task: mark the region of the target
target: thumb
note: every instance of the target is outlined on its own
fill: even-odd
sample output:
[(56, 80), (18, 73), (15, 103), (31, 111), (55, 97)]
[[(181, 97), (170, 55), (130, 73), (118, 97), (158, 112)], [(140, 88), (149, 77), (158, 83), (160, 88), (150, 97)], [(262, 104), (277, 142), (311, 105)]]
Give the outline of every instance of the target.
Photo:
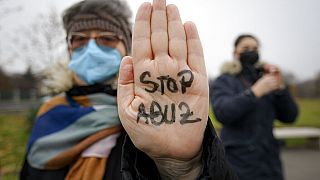
[(119, 71), (118, 86), (118, 92), (117, 97), (118, 105), (120, 106), (124, 106), (124, 108), (128, 107), (130, 105), (134, 98), (134, 83), (133, 64), (132, 57), (128, 56), (124, 56), (122, 60)]

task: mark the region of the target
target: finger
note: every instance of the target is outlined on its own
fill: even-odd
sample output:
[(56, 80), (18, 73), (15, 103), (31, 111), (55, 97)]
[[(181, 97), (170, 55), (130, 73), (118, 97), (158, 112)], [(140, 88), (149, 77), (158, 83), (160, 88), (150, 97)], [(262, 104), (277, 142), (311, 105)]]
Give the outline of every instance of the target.
[(168, 41), (167, 24), (166, 5), (166, 1), (164, 0), (154, 0), (153, 3), (152, 15), (151, 22), (151, 39), (152, 49), (155, 57), (159, 56), (168, 55)]
[(151, 59), (152, 58), (152, 54), (150, 38), (151, 37), (150, 24), (151, 15), (152, 7), (150, 3), (143, 3), (139, 8), (137, 12), (136, 17), (133, 33), (132, 51), (132, 55), (135, 61), (147, 59)]
[(272, 90), (276, 89), (278, 87), (278, 83), (277, 79), (273, 76), (272, 75), (269, 79), (268, 83), (269, 87), (271, 87)]
[(270, 74), (266, 74), (268, 75), (265, 75), (264, 80), (267, 84), (274, 84), (272, 83), (276, 82), (276, 78), (275, 80), (274, 75)]
[(187, 56), (187, 55), (186, 34), (181, 20), (178, 8), (174, 5), (168, 5), (167, 7), (168, 23), (168, 27), (169, 47), (169, 55), (175, 59), (178, 60), (186, 62)]
[(277, 72), (277, 68), (273, 66), (272, 65), (269, 69), (269, 72), (272, 74)]
[(191, 70), (193, 70), (199, 73), (205, 74), (206, 76), (206, 71), (204, 59), (203, 51), (200, 39), (199, 38), (198, 32), (196, 27), (194, 23), (190, 22), (186, 22), (184, 25), (185, 33), (186, 31), (187, 45), (187, 62)]
[(118, 86), (118, 90), (117, 99), (119, 106), (123, 107), (127, 107), (130, 105), (134, 98), (134, 81), (133, 66), (133, 62), (132, 57), (128, 56), (127, 56), (122, 59), (122, 60), (119, 71)]

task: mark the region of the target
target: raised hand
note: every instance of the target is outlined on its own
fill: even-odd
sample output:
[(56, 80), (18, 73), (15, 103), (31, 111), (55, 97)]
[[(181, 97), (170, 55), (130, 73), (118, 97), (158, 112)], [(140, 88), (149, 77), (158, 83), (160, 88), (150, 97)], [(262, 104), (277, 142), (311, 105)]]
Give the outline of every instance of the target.
[(281, 71), (280, 70), (277, 66), (270, 64), (266, 64), (264, 68), (265, 68), (265, 70), (267, 73), (275, 76), (278, 82), (278, 87), (279, 85), (278, 89), (284, 89), (285, 87), (284, 82)]
[(153, 158), (172, 158), (182, 160), (187, 160), (191, 159), (198, 154), (201, 148), (203, 136), (207, 121), (208, 111), (208, 84), (203, 52), (201, 44), (196, 27), (192, 22), (182, 24), (178, 9), (175, 5), (170, 5), (166, 6), (165, 0), (154, 0), (152, 5), (149, 3), (143, 3), (140, 7), (137, 13), (133, 32), (132, 57), (124, 57), (121, 63), (118, 86), (118, 110), (122, 124), (132, 140), (135, 146)]
[(270, 93), (271, 92), (276, 90), (280, 87), (278, 79), (275, 75), (270, 74), (266, 74), (255, 83), (251, 88), (251, 89), (255, 95), (255, 96), (259, 98)]

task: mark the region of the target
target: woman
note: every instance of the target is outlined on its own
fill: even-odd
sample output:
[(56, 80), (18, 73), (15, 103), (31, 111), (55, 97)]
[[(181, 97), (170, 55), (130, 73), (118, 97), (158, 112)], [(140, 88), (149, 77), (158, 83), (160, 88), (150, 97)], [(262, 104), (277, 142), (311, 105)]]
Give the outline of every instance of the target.
[(210, 84), (210, 97), (212, 106), (217, 120), (223, 124), (221, 135), (222, 142), (225, 148), (227, 158), (240, 179), (243, 180), (279, 180), (283, 179), (281, 164), (279, 157), (279, 146), (278, 142), (273, 135), (273, 123), (276, 118), (285, 123), (290, 123), (294, 122), (297, 116), (297, 107), (292, 98), (282, 79), (280, 70), (276, 66), (262, 63), (259, 59), (259, 50), (260, 44), (256, 37), (245, 33), (237, 38), (234, 45), (234, 61), (226, 63), (222, 67), (222, 73), (214, 82)]
[[(189, 58), (189, 65), (186, 60), (187, 54), (187, 39), (180, 39), (186, 36), (193, 39), (194, 54), (201, 54), (200, 41), (195, 26), (191, 23), (183, 25), (180, 19), (178, 10), (174, 5), (166, 6), (165, 0), (154, 0), (153, 4), (147, 3), (142, 4), (138, 10), (133, 34), (132, 49), (132, 57), (128, 56), (131, 50), (131, 28), (129, 20), (131, 14), (126, 2), (118, 0), (86, 0), (77, 3), (65, 11), (63, 19), (67, 37), (68, 47), (71, 59), (64, 65), (59, 65), (48, 72), (49, 79), (45, 82), (51, 92), (60, 94), (47, 101), (41, 106), (36, 119), (27, 148), (27, 157), (21, 173), (21, 179), (53, 180), (66, 179), (80, 179), (84, 180), (95, 179), (207, 179), (211, 178), (220, 179), (236, 179), (225, 161), (222, 147), (211, 125), (206, 126), (208, 111), (208, 88), (197, 88), (207, 86), (206, 75), (203, 58), (196, 63)], [(168, 51), (169, 41), (167, 37), (176, 40), (175, 49)], [(164, 84), (154, 83), (160, 80), (154, 77), (161, 77), (162, 82), (167, 81), (172, 86), (164, 88)], [(146, 90), (155, 89), (157, 85), (163, 87), (163, 94), (156, 90), (151, 93)], [(187, 69), (176, 75), (177, 65)], [(194, 67), (203, 70), (201, 75), (194, 71)], [(174, 29), (170, 34), (165, 27), (168, 23), (168, 29)], [(177, 106), (173, 102), (184, 101)], [(182, 119), (189, 124), (178, 123)], [(167, 109), (170, 102), (172, 111)], [(192, 83), (199, 85), (193, 89)], [(178, 56), (174, 60), (169, 56)], [(162, 121), (171, 117), (170, 121)], [(193, 122), (194, 116), (199, 117)], [(189, 72), (187, 77), (183, 72)], [(173, 91), (168, 93), (167, 88)], [(169, 117), (168, 112), (173, 115)]]

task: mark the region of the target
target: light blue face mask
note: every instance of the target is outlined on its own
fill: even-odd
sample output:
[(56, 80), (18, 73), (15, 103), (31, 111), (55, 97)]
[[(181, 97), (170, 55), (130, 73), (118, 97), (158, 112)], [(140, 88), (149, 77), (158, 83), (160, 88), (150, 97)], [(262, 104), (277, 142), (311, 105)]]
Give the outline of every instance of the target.
[(68, 66), (71, 70), (75, 72), (80, 78), (90, 85), (96, 83), (101, 83), (114, 77), (119, 70), (121, 59), (120, 52), (116, 49), (111, 48), (97, 45), (94, 39), (91, 39), (86, 46), (79, 48), (74, 50), (71, 57), (71, 61)]

